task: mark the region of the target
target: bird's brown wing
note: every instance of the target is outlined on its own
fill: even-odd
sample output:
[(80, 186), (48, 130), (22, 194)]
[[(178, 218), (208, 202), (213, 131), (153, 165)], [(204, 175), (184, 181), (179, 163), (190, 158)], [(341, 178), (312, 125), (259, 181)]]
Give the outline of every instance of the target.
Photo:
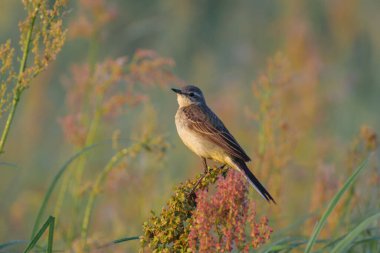
[(251, 160), (235, 139), (230, 133), (219, 118), (207, 107), (202, 107), (195, 105), (191, 105), (186, 107), (182, 108), (183, 111), (188, 120), (188, 127), (194, 131), (202, 135), (209, 140), (214, 143), (223, 148), (227, 153), (236, 158), (238, 158), (246, 162)]

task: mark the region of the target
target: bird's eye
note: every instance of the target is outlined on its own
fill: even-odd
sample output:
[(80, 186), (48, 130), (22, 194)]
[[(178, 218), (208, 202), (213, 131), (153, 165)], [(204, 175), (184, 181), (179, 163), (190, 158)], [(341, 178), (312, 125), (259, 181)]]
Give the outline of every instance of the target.
[(189, 93), (190, 98), (191, 97), (194, 97), (195, 96), (193, 92)]

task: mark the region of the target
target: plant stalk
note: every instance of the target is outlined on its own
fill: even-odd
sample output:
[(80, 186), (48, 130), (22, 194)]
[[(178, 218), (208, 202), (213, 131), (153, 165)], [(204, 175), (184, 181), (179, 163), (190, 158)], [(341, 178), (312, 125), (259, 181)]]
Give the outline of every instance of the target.
[(146, 145), (146, 141), (142, 141), (144, 142), (137, 143), (132, 146), (128, 148), (124, 148), (117, 152), (109, 161), (103, 170), (98, 176), (93, 186), (86, 206), (83, 220), (82, 225), (81, 234), (82, 244), (85, 248), (87, 239), (89, 222), (93, 208), (96, 197), (99, 194), (101, 185), (109, 173), (120, 161), (120, 160), (131, 152), (138, 150)]
[(24, 45), (23, 52), (23, 56), (21, 62), (18, 76), (16, 85), (13, 96), (12, 105), (6, 121), (4, 129), (1, 136), (0, 143), (0, 154), (4, 153), (4, 148), (14, 117), (22, 92), (25, 90), (25, 86), (21, 86), (22, 76), (26, 68), (32, 36), (36, 18), (39, 11), (39, 5), (32, 17), (26, 40)]

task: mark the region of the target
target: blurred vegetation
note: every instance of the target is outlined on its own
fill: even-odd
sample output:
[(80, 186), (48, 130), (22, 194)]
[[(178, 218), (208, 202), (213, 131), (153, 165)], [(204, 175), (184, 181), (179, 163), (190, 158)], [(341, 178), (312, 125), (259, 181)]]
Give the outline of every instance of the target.
[[(257, 217), (266, 216), (273, 231), (271, 243), (284, 242), (303, 250), (322, 211), (362, 160), (370, 156), (368, 167), (343, 197), (328, 218), (315, 246), (327, 239), (333, 247), (336, 239), (352, 231), (362, 231), (358, 223), (368, 225), (357, 239), (356, 251), (379, 250), (379, 222), (370, 217), (379, 211), (380, 178), (378, 145), (380, 93), (380, 38), (378, 30), (380, 1), (315, 1), (172, 1), (86, 0), (68, 1), (64, 11), (54, 12), (54, 3), (64, 5), (67, 1), (41, 1), (47, 5), (38, 15), (29, 57), (26, 61), (25, 74), (17, 75), (22, 62), (27, 32), (39, 1), (24, 1), (29, 8), (24, 9), (22, 1), (3, 0), (0, 4), (1, 108), (0, 128), (3, 132), (12, 104), (14, 92), (22, 87), (22, 98), (18, 102), (4, 150), (0, 157), (0, 243), (31, 239), (50, 215), (55, 217), (54, 249), (70, 252), (94, 251), (97, 247), (119, 238), (143, 235), (143, 223), (149, 219), (151, 210), (159, 212), (173, 193), (174, 186), (203, 172), (200, 161), (179, 141), (174, 124), (174, 115), (177, 108), (176, 98), (169, 88), (189, 83), (197, 85), (204, 91), (209, 105), (222, 119), (253, 160), (250, 166), (274, 196), (279, 205), (268, 205), (251, 189), (246, 198), (254, 200)], [(136, 240), (110, 246), (113, 252), (136, 252), (141, 244)], [(12, 251), (23, 251), (28, 244), (12, 243)]]

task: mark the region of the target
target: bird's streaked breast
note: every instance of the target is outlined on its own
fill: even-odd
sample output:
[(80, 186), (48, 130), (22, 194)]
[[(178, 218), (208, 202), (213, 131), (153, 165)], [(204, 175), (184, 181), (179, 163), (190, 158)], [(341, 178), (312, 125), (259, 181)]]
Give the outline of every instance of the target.
[(224, 162), (227, 155), (225, 151), (220, 147), (212, 142), (203, 137), (189, 128), (186, 122), (187, 121), (181, 110), (178, 110), (175, 117), (175, 121), (178, 134), (186, 146), (196, 154), (202, 157), (215, 160), (220, 162)]

